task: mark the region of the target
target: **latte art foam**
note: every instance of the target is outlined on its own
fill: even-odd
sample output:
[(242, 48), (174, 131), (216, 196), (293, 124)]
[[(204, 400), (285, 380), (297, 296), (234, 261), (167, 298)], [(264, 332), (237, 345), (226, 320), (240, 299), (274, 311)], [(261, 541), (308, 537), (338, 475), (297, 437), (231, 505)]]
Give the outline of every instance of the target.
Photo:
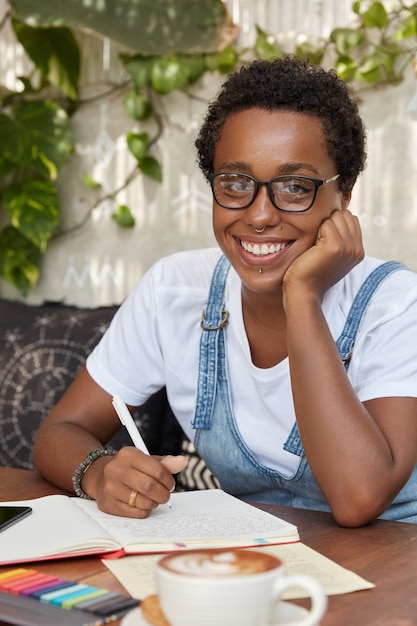
[(180, 554), (170, 555), (162, 559), (161, 565), (170, 571), (181, 574), (195, 576), (222, 576), (247, 575), (259, 573), (271, 570), (280, 566), (280, 561), (271, 555), (256, 552), (241, 550), (209, 550), (205, 551), (192, 551)]

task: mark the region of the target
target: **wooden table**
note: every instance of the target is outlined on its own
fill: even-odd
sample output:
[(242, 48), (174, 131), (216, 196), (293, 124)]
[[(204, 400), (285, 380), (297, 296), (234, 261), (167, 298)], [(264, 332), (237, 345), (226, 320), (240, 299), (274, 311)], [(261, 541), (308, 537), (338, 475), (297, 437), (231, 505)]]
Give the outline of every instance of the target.
[[(330, 514), (268, 505), (261, 505), (265, 510), (297, 525), (302, 542), (375, 584), (375, 589), (329, 597), (329, 608), (320, 626), (417, 626), (417, 525), (393, 522), (379, 521), (367, 527), (358, 529), (346, 529), (337, 527)], [(45, 572), (115, 591), (126, 592), (123, 588), (97, 557), (85, 557), (37, 563), (36, 568)], [(35, 472), (0, 467), (0, 501), (31, 499), (49, 494), (63, 492), (39, 477)]]

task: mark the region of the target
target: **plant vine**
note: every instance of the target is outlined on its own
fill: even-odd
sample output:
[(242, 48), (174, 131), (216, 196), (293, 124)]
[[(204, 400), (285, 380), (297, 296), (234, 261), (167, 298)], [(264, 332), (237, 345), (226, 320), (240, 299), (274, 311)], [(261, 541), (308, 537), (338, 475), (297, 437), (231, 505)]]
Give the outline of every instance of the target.
[[(81, 58), (79, 45), (72, 29), (66, 26), (34, 26), (25, 22), (14, 13), (10, 11), (0, 23), (0, 31), (9, 20), (14, 33), (33, 65), (33, 70), (26, 76), (19, 77), (22, 85), (21, 91), (11, 92), (0, 86), (0, 209), (2, 224), (0, 232), (0, 277), (14, 285), (25, 296), (38, 280), (41, 260), (50, 240), (83, 226), (89, 218), (92, 210), (105, 200), (112, 200), (117, 207), (111, 216), (120, 227), (129, 228), (134, 225), (134, 218), (128, 206), (116, 203), (118, 196), (139, 174), (161, 183), (163, 174), (154, 150), (164, 131), (161, 103), (166, 95), (178, 90), (190, 97), (197, 98), (200, 81), (206, 73), (228, 74), (243, 63), (254, 58), (272, 59), (288, 52), (280, 47), (275, 36), (257, 26), (254, 46), (243, 50), (232, 44), (214, 53), (198, 54), (170, 54), (147, 56), (140, 54), (122, 54), (121, 59), (129, 79), (111, 88), (123, 93), (123, 103), (127, 116), (137, 124), (154, 128), (153, 133), (130, 131), (126, 134), (127, 147), (134, 158), (134, 167), (120, 187), (105, 194), (100, 184), (86, 174), (83, 183), (98, 190), (98, 199), (90, 208), (82, 221), (72, 229), (57, 233), (60, 211), (56, 187), (60, 167), (74, 150), (70, 116), (83, 104), (80, 95), (80, 80)], [(357, 0), (351, 4), (356, 20), (351, 26), (335, 28), (328, 38), (313, 42), (307, 40), (298, 44), (292, 52), (301, 58), (333, 67), (345, 81), (350, 83), (358, 94), (362, 89), (401, 84), (409, 67), (417, 64), (417, 3), (400, 2), (390, 11), (382, 1)]]

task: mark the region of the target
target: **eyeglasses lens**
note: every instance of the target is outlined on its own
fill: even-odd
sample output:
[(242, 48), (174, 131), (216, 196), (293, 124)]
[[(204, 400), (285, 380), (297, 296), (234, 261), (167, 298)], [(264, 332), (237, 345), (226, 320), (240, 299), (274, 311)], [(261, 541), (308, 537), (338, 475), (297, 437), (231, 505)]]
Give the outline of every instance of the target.
[(215, 177), (213, 183), (213, 189), (216, 200), (222, 205), (228, 208), (240, 208), (249, 205), (253, 200), (256, 189), (255, 181), (250, 178), (243, 175), (231, 174), (222, 174)]

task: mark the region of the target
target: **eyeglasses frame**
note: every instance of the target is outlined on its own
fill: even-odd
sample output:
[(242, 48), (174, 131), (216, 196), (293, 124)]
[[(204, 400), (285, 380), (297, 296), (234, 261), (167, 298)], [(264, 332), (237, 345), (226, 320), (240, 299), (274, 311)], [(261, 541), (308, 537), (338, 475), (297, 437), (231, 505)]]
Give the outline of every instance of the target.
[[(229, 210), (239, 210), (248, 208), (255, 200), (258, 194), (260, 187), (266, 185), (268, 190), (268, 195), (274, 207), (279, 210), (286, 213), (302, 213), (311, 209), (315, 201), (319, 187), (339, 179), (340, 173), (326, 179), (321, 179), (300, 175), (294, 175), (294, 178), (309, 180), (314, 184), (314, 192), (312, 202), (307, 208), (299, 210), (290, 210), (281, 208), (276, 203), (272, 191), (272, 183), (279, 179), (291, 177), (291, 175), (281, 175), (267, 181), (260, 181), (248, 174), (232, 171), (234, 172), (224, 172), (210, 173), (207, 177), (210, 183), (214, 199), (218, 205)], [(255, 184), (254, 194), (252, 200), (244, 206), (234, 207), (228, 207), (218, 201), (214, 189), (214, 180), (218, 177), (223, 175), (234, 175), (243, 176), (252, 180)]]

